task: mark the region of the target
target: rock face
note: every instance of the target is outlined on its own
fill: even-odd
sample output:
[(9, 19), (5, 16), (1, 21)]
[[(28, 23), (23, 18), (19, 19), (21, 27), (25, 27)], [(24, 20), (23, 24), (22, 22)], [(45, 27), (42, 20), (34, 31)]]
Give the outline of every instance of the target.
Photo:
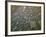
[(12, 5), (11, 8), (11, 31), (25, 31), (36, 30), (40, 30), (41, 28), (41, 7), (39, 6), (40, 7), (36, 6), (16, 6)]

